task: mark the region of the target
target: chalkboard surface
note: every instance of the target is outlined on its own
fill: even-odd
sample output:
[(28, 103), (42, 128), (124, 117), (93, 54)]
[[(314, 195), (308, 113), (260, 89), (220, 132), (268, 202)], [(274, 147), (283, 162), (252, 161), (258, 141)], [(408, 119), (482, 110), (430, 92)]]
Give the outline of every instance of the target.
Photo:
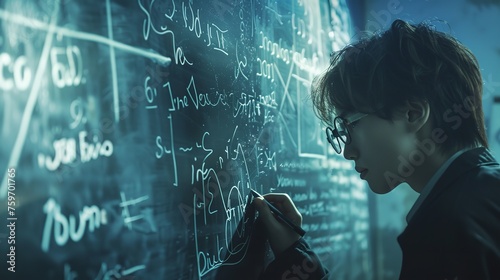
[(327, 66), (330, 53), (349, 42), (349, 9), (344, 1), (309, 1), (225, 0), (207, 1), (169, 0), (94, 0), (3, 0), (0, 9), (0, 140), (0, 223), (1, 279), (213, 279), (218, 269), (238, 263), (248, 248), (248, 239), (240, 238), (237, 245), (229, 242), (235, 233), (244, 237), (247, 233), (235, 230), (243, 216), (250, 187), (261, 193), (284, 192), (291, 196), (304, 217), (305, 238), (337, 279), (371, 279), (368, 200), (367, 188), (352, 170), (352, 165), (327, 147), (322, 126), (313, 114), (308, 96), (311, 80)]

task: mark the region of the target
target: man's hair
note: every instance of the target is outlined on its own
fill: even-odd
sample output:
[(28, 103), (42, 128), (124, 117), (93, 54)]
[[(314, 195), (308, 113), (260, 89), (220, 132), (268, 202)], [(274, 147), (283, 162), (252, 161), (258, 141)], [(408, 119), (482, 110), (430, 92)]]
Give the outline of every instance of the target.
[[(452, 152), (462, 148), (481, 145), (488, 148), (482, 106), (482, 80), (477, 60), (471, 51), (451, 36), (439, 31), (424, 23), (413, 25), (401, 20), (395, 20), (389, 29), (381, 33), (349, 45), (332, 54), (331, 62), (326, 72), (314, 81), (311, 95), (316, 115), (326, 124), (330, 124), (337, 111), (370, 113), (391, 121), (394, 110), (411, 100), (423, 100), (429, 103), (431, 119), (434, 127), (444, 129), (447, 139), (441, 147), (443, 152)], [(459, 115), (457, 106), (461, 106), (466, 115)]]

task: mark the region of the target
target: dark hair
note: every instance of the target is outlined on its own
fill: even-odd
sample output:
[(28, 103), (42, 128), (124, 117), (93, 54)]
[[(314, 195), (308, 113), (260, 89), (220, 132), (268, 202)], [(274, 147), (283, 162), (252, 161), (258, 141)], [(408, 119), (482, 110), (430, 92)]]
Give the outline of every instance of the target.
[[(424, 23), (413, 25), (401, 20), (395, 20), (387, 31), (351, 44), (332, 54), (331, 62), (326, 72), (314, 80), (311, 95), (316, 115), (324, 122), (330, 124), (337, 111), (370, 113), (391, 121), (394, 110), (409, 100), (424, 100), (429, 103), (431, 120), (434, 126), (443, 129), (447, 136), (446, 145), (441, 145), (444, 152), (451, 152), (462, 148), (481, 145), (488, 148), (482, 108), (482, 80), (477, 60), (471, 51), (451, 36), (439, 31)], [(456, 106), (466, 106), (467, 117), (455, 113)], [(456, 122), (453, 126), (449, 124), (453, 117)], [(451, 112), (457, 115), (450, 116)]]

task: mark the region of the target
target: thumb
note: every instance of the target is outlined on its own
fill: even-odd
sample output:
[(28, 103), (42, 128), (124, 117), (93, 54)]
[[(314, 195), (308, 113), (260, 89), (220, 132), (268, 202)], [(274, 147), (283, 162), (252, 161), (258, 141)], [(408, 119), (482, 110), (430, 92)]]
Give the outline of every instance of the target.
[(258, 197), (254, 198), (253, 203), (256, 209), (259, 213), (259, 216), (267, 229), (270, 230), (274, 227), (275, 227), (278, 222), (271, 211), (269, 207), (265, 202), (263, 197)]

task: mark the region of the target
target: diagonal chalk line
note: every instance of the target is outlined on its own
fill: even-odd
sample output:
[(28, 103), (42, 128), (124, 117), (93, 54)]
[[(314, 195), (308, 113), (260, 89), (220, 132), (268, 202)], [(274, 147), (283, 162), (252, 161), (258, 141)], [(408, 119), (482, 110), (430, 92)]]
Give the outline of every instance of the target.
[(284, 104), (285, 99), (288, 99), (290, 106), (293, 110), (295, 110), (292, 97), (291, 98), (290, 93), (288, 89), (291, 75), (293, 70), (294, 63), (291, 63), (291, 64), (287, 78), (287, 82), (284, 81), (281, 73), (277, 65), (275, 63), (274, 65), (277, 75), (280, 81), (284, 88), (284, 93), (281, 104), (279, 109), (280, 113), (282, 109)]
[[(12, 14), (0, 8), (0, 19), (4, 20), (34, 29), (46, 31), (47, 33), (33, 83), (21, 121), (20, 128), (8, 162), (8, 168), (14, 167), (18, 164), (21, 152), (25, 142), (29, 126), (35, 105), (37, 100), (41, 85), (42, 75), (45, 71), (48, 61), (49, 51), (52, 45), (53, 36), (55, 33), (77, 39), (85, 40), (108, 45), (114, 48), (148, 58), (165, 66), (170, 65), (171, 59), (161, 55), (152, 50), (146, 50), (130, 46), (99, 35), (77, 31), (56, 26), (56, 17), (60, 7), (54, 10), (53, 15), (49, 24), (41, 21), (19, 15)], [(3, 175), (3, 179), (0, 183), (0, 199), (6, 198), (7, 192), (7, 175)]]
[[(49, 26), (36, 72), (32, 88), (25, 107), (22, 117), (19, 131), (12, 151), (9, 160), (7, 168), (9, 168), (17, 166), (23, 146), (25, 142), (29, 126), (33, 112), (38, 96), (42, 79), (42, 75), (45, 71), (50, 50), (52, 45), (53, 35), (55, 31), (55, 26), (59, 9), (58, 8), (54, 10)], [(6, 198), (7, 193), (7, 172), (0, 184), (0, 199)]]
[(163, 56), (152, 50), (146, 50), (121, 43), (99, 35), (77, 31), (62, 27), (54, 26), (55, 27), (50, 27), (47, 23), (30, 18), (19, 15), (12, 14), (0, 8), (0, 18), (11, 22), (31, 28), (46, 31), (50, 28), (53, 28), (58, 34), (77, 39), (80, 39), (95, 42), (105, 44), (121, 50), (152, 59), (154, 61), (166, 66), (170, 64), (171, 60), (169, 57)]

